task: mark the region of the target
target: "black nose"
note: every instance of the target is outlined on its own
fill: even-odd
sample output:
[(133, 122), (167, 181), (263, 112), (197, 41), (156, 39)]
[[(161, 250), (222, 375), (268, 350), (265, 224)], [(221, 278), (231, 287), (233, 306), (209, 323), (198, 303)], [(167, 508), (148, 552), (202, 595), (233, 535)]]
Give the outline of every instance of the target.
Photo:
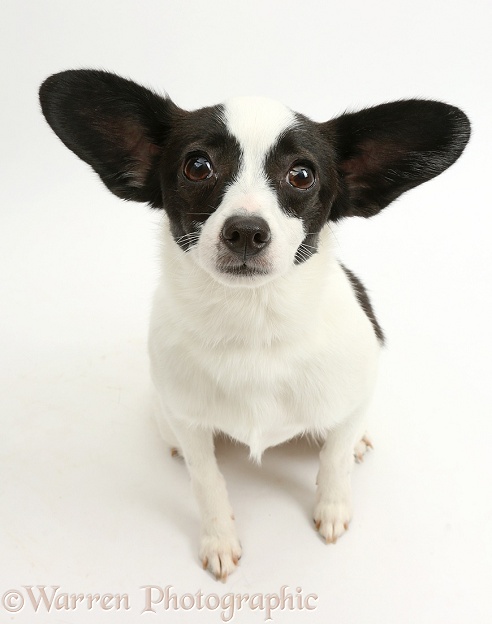
[(268, 245), (271, 239), (271, 234), (270, 229), (266, 220), (258, 216), (242, 216), (240, 215), (227, 218), (222, 229), (222, 239), (229, 249), (246, 261), (246, 259), (258, 253)]

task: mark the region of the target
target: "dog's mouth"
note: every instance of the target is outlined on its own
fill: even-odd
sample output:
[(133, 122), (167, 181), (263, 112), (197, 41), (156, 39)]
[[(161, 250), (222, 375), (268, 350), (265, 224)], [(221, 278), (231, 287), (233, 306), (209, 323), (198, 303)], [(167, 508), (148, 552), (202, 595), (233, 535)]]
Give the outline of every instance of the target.
[(268, 276), (271, 272), (271, 264), (265, 254), (260, 252), (249, 257), (241, 257), (237, 255), (221, 249), (216, 262), (216, 268), (218, 272), (225, 276), (229, 276), (233, 278), (256, 278), (262, 276)]
[(243, 264), (234, 265), (218, 266), (218, 270), (222, 273), (234, 276), (248, 277), (261, 276), (267, 275), (269, 272), (265, 268), (261, 268), (247, 263), (241, 263)]

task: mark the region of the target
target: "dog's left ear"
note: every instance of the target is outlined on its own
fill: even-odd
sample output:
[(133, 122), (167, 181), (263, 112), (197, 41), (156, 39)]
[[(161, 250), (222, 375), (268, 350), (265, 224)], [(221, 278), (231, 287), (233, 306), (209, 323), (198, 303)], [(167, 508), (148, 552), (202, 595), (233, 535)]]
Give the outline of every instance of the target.
[(440, 102), (424, 100), (404, 100), (372, 107), (356, 113), (349, 113), (319, 125), (325, 138), (335, 150), (337, 165), (341, 180), (342, 189), (332, 208), (330, 219), (335, 221), (346, 216), (373, 216), (404, 192), (440, 174), (457, 160), (470, 138), (470, 121), (460, 109)]

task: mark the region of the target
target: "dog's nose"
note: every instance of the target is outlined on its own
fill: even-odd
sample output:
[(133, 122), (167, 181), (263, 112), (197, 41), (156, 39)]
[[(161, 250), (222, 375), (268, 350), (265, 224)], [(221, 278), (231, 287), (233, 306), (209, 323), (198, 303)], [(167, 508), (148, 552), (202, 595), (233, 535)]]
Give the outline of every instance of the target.
[(258, 216), (239, 216), (228, 217), (225, 222), (222, 231), (222, 239), (229, 249), (245, 260), (250, 257), (258, 253), (268, 245), (271, 239), (271, 234), (270, 229), (266, 220)]

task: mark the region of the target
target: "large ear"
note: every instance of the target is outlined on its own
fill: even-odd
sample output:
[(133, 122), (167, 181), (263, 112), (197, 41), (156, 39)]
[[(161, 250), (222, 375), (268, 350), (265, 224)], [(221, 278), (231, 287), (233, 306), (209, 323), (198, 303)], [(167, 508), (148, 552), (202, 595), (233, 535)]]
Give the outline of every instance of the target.
[(108, 72), (91, 70), (70, 70), (51, 76), (40, 87), (40, 100), (43, 113), (53, 130), (68, 148), (93, 167), (108, 188), (119, 197), (124, 199), (148, 202), (157, 207), (161, 204), (160, 189), (156, 172), (156, 166), (169, 130), (172, 116), (180, 110), (168, 99), (163, 98), (139, 85)]
[(320, 125), (323, 135), (335, 149), (338, 170), (341, 178), (342, 191), (333, 206), (330, 219), (335, 220), (348, 216), (358, 216), (369, 217), (377, 213), (404, 192), (438, 175), (455, 162), (462, 152), (470, 137), (470, 125), (467, 117), (460, 109), (440, 102), (424, 100), (404, 100), (372, 107), (356, 113), (349, 113)]

